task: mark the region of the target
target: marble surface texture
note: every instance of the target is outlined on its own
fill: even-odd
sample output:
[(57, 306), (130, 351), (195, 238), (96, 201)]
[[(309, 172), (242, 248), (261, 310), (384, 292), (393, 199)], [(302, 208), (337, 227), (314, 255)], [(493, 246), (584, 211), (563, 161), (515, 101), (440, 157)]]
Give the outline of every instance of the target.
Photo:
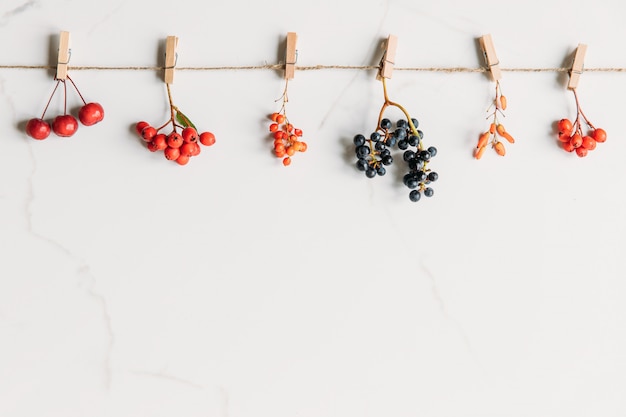
[[(354, 168), (353, 135), (372, 131), (384, 96), (374, 70), (299, 70), (289, 85), (289, 117), (302, 130), (309, 147), (286, 169), (271, 153), (267, 115), (279, 109), (284, 83), (281, 70), (176, 71), (172, 92), (175, 103), (203, 130), (213, 131), (218, 142), (182, 168), (147, 150), (133, 132), (133, 124), (144, 119), (156, 124), (168, 118), (167, 93), (159, 70), (73, 70), (71, 66), (153, 67), (162, 65), (163, 42), (168, 35), (179, 36), (178, 67), (262, 66), (282, 60), (281, 44), (288, 31), (298, 32), (298, 65), (375, 65), (380, 59), (380, 42), (390, 34), (398, 35), (397, 67), (481, 67), (476, 38), (491, 32), (503, 68), (561, 68), (580, 42), (588, 45), (585, 68), (626, 68), (624, 2), (615, 1), (443, 1), (385, 0), (247, 2), (243, 1), (5, 0), (0, 1), (0, 339), (0, 417), (381, 417), (622, 417), (626, 415), (626, 223), (624, 107), (626, 72), (584, 72), (577, 92), (586, 115), (610, 137), (583, 160), (558, 148), (553, 122), (576, 114), (565, 73), (504, 71), (501, 87), (508, 98), (505, 124), (516, 140), (503, 159), (490, 150), (479, 162), (471, 156), (494, 91), (494, 83), (482, 72), (396, 71), (388, 84), (390, 97), (419, 119), (425, 142), (440, 150), (431, 167), (439, 173), (433, 198), (410, 203), (398, 162), (385, 177), (370, 180)], [(80, 129), (73, 138), (35, 141), (24, 134), (25, 121), (41, 114), (54, 85), (52, 70), (11, 67), (55, 65), (56, 38), (62, 29), (71, 32), (70, 74), (87, 100), (100, 102), (107, 112), (103, 123)], [(48, 115), (62, 113), (62, 99), (52, 100)], [(68, 106), (73, 112), (79, 102), (69, 89)]]

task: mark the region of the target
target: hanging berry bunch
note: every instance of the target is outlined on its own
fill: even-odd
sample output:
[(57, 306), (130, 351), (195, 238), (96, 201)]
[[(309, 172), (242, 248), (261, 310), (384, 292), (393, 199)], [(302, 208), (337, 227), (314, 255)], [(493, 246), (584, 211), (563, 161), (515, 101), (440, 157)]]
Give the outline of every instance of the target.
[[(104, 116), (104, 112), (103, 108), (99, 103), (93, 102), (86, 102), (73, 80), (68, 75), (63, 79), (56, 79), (56, 84), (40, 118), (31, 118), (26, 125), (26, 133), (31, 137), (38, 140), (46, 139), (52, 130), (58, 137), (70, 137), (74, 135), (79, 127), (78, 120), (86, 126), (91, 126), (103, 120)], [(45, 120), (45, 115), (52, 100), (60, 84), (63, 84), (64, 98), (64, 107), (63, 114), (56, 116), (51, 123)], [(83, 103), (78, 112), (78, 119), (75, 116), (67, 112), (67, 81), (68, 79)]]
[[(584, 57), (587, 46), (583, 44), (579, 44), (574, 59), (569, 79), (568, 87), (573, 93), (576, 105), (576, 117), (573, 123), (568, 119), (564, 118), (558, 121), (557, 125), (558, 131), (557, 137), (563, 149), (568, 152), (575, 152), (580, 157), (585, 157), (588, 153), (596, 148), (597, 143), (602, 143), (606, 141), (607, 135), (604, 129), (595, 127), (582, 111), (576, 90), (579, 78), (582, 71)], [(583, 131), (583, 121), (587, 128), (586, 131)]]
[[(596, 148), (597, 143), (602, 143), (606, 141), (607, 135), (604, 129), (595, 127), (582, 111), (575, 87), (572, 91), (575, 98), (577, 113), (573, 123), (567, 118), (559, 120), (557, 124), (558, 132), (557, 136), (562, 148), (568, 152), (575, 152), (580, 157), (585, 157), (588, 153)], [(583, 121), (587, 128), (586, 133), (582, 128)]]
[(282, 105), (279, 111), (272, 113), (269, 117), (271, 121), (269, 128), (270, 134), (273, 139), (273, 150), (276, 157), (281, 158), (284, 166), (289, 166), (292, 161), (292, 157), (298, 152), (305, 152), (307, 149), (307, 144), (301, 140), (303, 133), (301, 129), (296, 128), (290, 123), (286, 113), (286, 105), (288, 101), (288, 81), (294, 77), (295, 65), (297, 58), (296, 44), (297, 36), (296, 32), (288, 32), (286, 40), (285, 63), (285, 70), (284, 75), (285, 81), (285, 85), (282, 96), (277, 101), (282, 100)]
[(512, 144), (515, 142), (514, 138), (505, 130), (504, 125), (498, 121), (498, 113), (504, 117), (504, 112), (507, 107), (507, 99), (501, 92), (500, 82), (496, 80), (496, 89), (494, 101), (487, 111), (494, 110), (486, 119), (492, 118), (489, 129), (480, 135), (476, 149), (474, 154), (476, 159), (480, 159), (482, 156), (486, 148), (490, 145), (499, 156), (504, 156), (506, 152), (504, 144), (501, 139), (504, 139)]
[[(147, 147), (151, 152), (162, 151), (166, 159), (174, 161), (180, 165), (186, 165), (191, 157), (199, 155), (201, 151), (200, 145), (211, 146), (216, 142), (213, 133), (207, 131), (199, 133), (196, 127), (191, 121), (173, 102), (170, 85), (173, 81), (173, 71), (176, 60), (175, 48), (177, 44), (178, 38), (174, 36), (168, 36), (166, 41), (165, 70), (165, 80), (170, 110), (170, 119), (158, 127), (154, 127), (145, 121), (138, 122), (135, 126), (136, 132), (146, 143)], [(171, 129), (160, 132), (171, 125)]]
[[(86, 126), (91, 126), (103, 120), (104, 116), (104, 112), (103, 108), (99, 103), (93, 102), (86, 102), (75, 83), (68, 75), (68, 67), (71, 51), (69, 48), (69, 40), (70, 34), (66, 31), (61, 31), (59, 38), (59, 42), (57, 66), (55, 76), (56, 83), (45, 107), (41, 117), (30, 119), (26, 125), (26, 133), (31, 137), (38, 140), (46, 139), (52, 130), (59, 137), (69, 137), (75, 134), (79, 125), (78, 120)], [(63, 114), (56, 116), (51, 123), (45, 120), (45, 116), (53, 97), (62, 83), (63, 85), (64, 99)], [(68, 95), (67, 90), (67, 81), (68, 79), (83, 103), (78, 112), (78, 119), (73, 115), (68, 113), (67, 108)]]
[(302, 130), (294, 127), (289, 121), (286, 114), (287, 92), (287, 79), (282, 97), (283, 103), (281, 109), (277, 112), (270, 114), (271, 123), (268, 128), (273, 139), (273, 150), (276, 157), (281, 158), (284, 166), (289, 166), (292, 161), (292, 157), (298, 152), (305, 152), (307, 149), (307, 143), (301, 140), (303, 134)]
[[(170, 85), (166, 83), (170, 109), (170, 119), (158, 127), (154, 127), (145, 121), (138, 122), (135, 126), (136, 132), (146, 143), (148, 150), (152, 152), (162, 151), (166, 159), (174, 161), (180, 165), (186, 165), (189, 161), (191, 157), (199, 155), (201, 152), (200, 144), (207, 146), (212, 146), (215, 142), (215, 137), (213, 133), (207, 131), (199, 133), (196, 127), (186, 115), (182, 113), (178, 107), (173, 104)], [(165, 130), (168, 126), (172, 129)], [(164, 129), (165, 133), (160, 132)]]
[[(358, 170), (363, 172), (369, 178), (386, 175), (387, 167), (395, 162), (391, 152), (395, 146), (404, 151), (403, 160), (407, 165), (408, 171), (403, 177), (403, 182), (410, 190), (409, 199), (414, 202), (420, 201), (422, 194), (430, 198), (435, 192), (429, 185), (438, 179), (438, 174), (428, 167), (431, 160), (437, 153), (437, 149), (433, 146), (426, 148), (423, 143), (423, 132), (417, 129), (418, 125), (417, 119), (411, 117), (403, 106), (390, 100), (387, 93), (386, 78), (390, 78), (389, 73), (385, 73), (385, 67), (392, 62), (393, 58), (389, 56), (391, 42), (395, 45), (395, 37), (390, 37), (387, 44), (387, 50), (381, 62), (380, 78), (382, 82), (384, 95), (384, 102), (380, 110), (376, 129), (367, 137), (362, 134), (357, 134), (353, 139), (357, 161), (356, 166)], [(398, 108), (407, 118), (396, 121), (395, 128), (390, 119), (384, 117), (385, 110), (390, 106)]]

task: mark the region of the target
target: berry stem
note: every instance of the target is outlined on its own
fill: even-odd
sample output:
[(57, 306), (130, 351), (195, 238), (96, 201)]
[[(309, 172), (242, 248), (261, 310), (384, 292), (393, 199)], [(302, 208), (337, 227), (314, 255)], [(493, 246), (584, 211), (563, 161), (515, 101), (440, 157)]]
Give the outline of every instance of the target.
[(72, 79), (67, 74), (67, 79), (69, 79), (79, 96), (85, 105), (87, 104), (85, 100), (80, 92), (78, 88)]
[(67, 114), (67, 85), (65, 81), (63, 81), (64, 89), (64, 115)]
[(285, 85), (283, 91), (283, 92), (279, 98), (274, 101), (277, 101), (282, 100), (282, 105), (278, 113), (282, 114), (285, 118), (285, 123), (288, 124), (289, 122), (288, 118), (286, 114), (286, 105), (289, 100), (288, 99), (288, 79), (285, 80)]
[(581, 137), (582, 135), (582, 130), (580, 124), (580, 117), (581, 115), (586, 123), (590, 128), (595, 130), (595, 127), (593, 125), (587, 118), (583, 112), (581, 107), (579, 101), (575, 87), (572, 91), (574, 95), (577, 109), (577, 116), (575, 121), (574, 124), (576, 127), (576, 131), (580, 131)]
[[(386, 80), (383, 76), (382, 79), (383, 88), (384, 96), (385, 101), (380, 111), (377, 125), (377, 129), (381, 122), (385, 110), (388, 106), (392, 106), (396, 107), (402, 111), (405, 115), (408, 123), (411, 130), (414, 135), (419, 136), (418, 132), (416, 128), (412, 122), (412, 120), (407, 110), (401, 105), (390, 100), (389, 99), (387, 91)], [(421, 141), (417, 149), (422, 149)]]
[(62, 80), (57, 80), (57, 82), (53, 90), (46, 105), (42, 114), (41, 119), (44, 119), (45, 115), (53, 97), (55, 93), (58, 88), (59, 84), (61, 81)]

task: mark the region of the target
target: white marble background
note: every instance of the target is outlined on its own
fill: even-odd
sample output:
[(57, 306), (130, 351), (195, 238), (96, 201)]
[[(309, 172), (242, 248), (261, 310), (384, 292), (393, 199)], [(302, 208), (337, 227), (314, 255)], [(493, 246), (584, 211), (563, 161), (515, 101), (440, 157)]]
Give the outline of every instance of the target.
[[(465, 416), (626, 416), (626, 222), (624, 108), (626, 73), (583, 73), (579, 90), (584, 113), (610, 137), (584, 160), (558, 149), (552, 130), (554, 121), (575, 115), (574, 99), (557, 72), (505, 73), (501, 84), (510, 102), (505, 125), (517, 139), (503, 159), (489, 151), (479, 162), (471, 157), (494, 87), (481, 73), (395, 72), (389, 83), (390, 96), (419, 118), (426, 142), (440, 150), (431, 166), (440, 173), (433, 198), (411, 204), (396, 171), (371, 181), (353, 168), (351, 138), (374, 127), (383, 91), (372, 71), (333, 70), (298, 72), (289, 89), (289, 118), (303, 129), (310, 149), (286, 169), (270, 154), (266, 115), (277, 110), (283, 82), (279, 71), (178, 71), (172, 88), (175, 101), (201, 129), (214, 131), (218, 142), (182, 168), (146, 150), (131, 131), (138, 120), (165, 121), (168, 114), (164, 83), (156, 71), (69, 71), (86, 98), (103, 104), (106, 120), (67, 139), (32, 140), (23, 133), (23, 122), (40, 114), (53, 86), (51, 71), (0, 68), (0, 413), (1, 417), (200, 416), (234, 417)], [(368, 65), (380, 59), (378, 45), (390, 32), (400, 37), (396, 60), (398, 67), (479, 67), (475, 38), (491, 32), (503, 67), (561, 67), (579, 42), (589, 44), (586, 67), (626, 67), (624, 3), (616, 0), (495, 2), (490, 0), (421, 2), (403, 0), (231, 2), (165, 1), (1, 0), (0, 11), (1, 65), (47, 65), (61, 29), (72, 34), (72, 66), (161, 66), (159, 49), (167, 34), (180, 37), (178, 66), (261, 65), (279, 60), (279, 45), (288, 30), (298, 32), (299, 65)], [(59, 112), (62, 104), (54, 100), (49, 113)]]

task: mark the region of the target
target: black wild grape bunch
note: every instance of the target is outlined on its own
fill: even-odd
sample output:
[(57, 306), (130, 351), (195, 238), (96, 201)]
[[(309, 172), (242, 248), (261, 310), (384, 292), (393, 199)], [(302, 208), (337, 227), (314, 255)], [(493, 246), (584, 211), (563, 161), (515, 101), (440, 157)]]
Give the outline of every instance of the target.
[[(422, 195), (429, 197), (433, 196), (434, 190), (429, 185), (438, 179), (438, 174), (427, 167), (431, 160), (437, 153), (437, 149), (433, 146), (424, 149), (423, 140), (423, 132), (417, 129), (419, 123), (415, 118), (411, 118), (405, 109), (398, 104), (390, 101), (387, 96), (385, 79), (382, 78), (385, 96), (385, 101), (380, 111), (379, 120), (376, 130), (367, 138), (361, 134), (357, 134), (353, 140), (357, 159), (356, 166), (358, 170), (364, 172), (368, 178), (386, 175), (386, 167), (392, 165), (394, 161), (392, 150), (396, 147), (403, 152), (403, 159), (409, 169), (403, 178), (403, 182), (410, 190), (409, 199), (414, 202), (419, 201)], [(394, 129), (391, 121), (387, 118), (382, 118), (385, 108), (391, 105), (397, 107), (405, 114), (406, 118), (397, 121)]]

